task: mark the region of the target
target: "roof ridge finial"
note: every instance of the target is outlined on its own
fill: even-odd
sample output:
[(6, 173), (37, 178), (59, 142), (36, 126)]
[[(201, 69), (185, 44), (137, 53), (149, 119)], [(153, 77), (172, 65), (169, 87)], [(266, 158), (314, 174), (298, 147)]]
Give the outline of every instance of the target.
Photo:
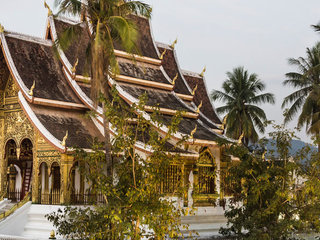
[(244, 132), (242, 132), (242, 133), (238, 140), (238, 141), (239, 146), (242, 142), (242, 140), (244, 136)]
[(201, 77), (204, 77), (204, 73), (206, 72), (206, 65), (200, 74)]
[(192, 96), (194, 96), (196, 91), (198, 87), (198, 83), (194, 88), (192, 92)]
[(74, 75), (76, 74), (76, 69), (79, 62), (78, 58), (77, 58), (72, 69), (73, 70), (71, 70)]
[(203, 102), (202, 100), (197, 108), (196, 113), (200, 113), (200, 110), (203, 104)]
[(172, 80), (172, 85), (175, 85), (175, 83), (178, 78), (178, 72)]
[(177, 37), (176, 40), (169, 46), (173, 49), (174, 49), (176, 44), (177, 44), (178, 40)]
[(33, 84), (30, 89), (29, 91), (29, 95), (32, 96), (33, 96), (34, 92), (33, 94), (33, 91), (35, 87), (35, 79), (33, 83)]
[(193, 137), (193, 136), (195, 133), (197, 129), (197, 125), (195, 125), (195, 128), (191, 131), (190, 136), (192, 139)]
[(66, 145), (66, 141), (68, 137), (68, 131), (67, 129), (66, 134), (63, 139), (61, 143), (61, 145), (65, 147)]
[(221, 130), (225, 130), (226, 125), (228, 116), (228, 115), (227, 113), (223, 119), (222, 125), (221, 126)]
[(5, 30), (3, 25), (1, 23), (0, 26), (0, 33), (3, 33), (4, 31)]
[(48, 16), (52, 16), (53, 14), (51, 9), (47, 3), (46, 0), (44, 2), (44, 7), (48, 9)]
[(165, 49), (162, 53), (160, 57), (160, 60), (163, 60), (163, 58), (167, 51), (167, 49)]

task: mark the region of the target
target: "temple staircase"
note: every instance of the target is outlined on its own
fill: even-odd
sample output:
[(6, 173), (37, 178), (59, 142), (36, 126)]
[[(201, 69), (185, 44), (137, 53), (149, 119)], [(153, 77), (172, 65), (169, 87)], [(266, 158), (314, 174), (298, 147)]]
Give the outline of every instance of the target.
[[(204, 238), (205, 239), (215, 236), (219, 236), (219, 229), (222, 227), (226, 227), (227, 220), (224, 216), (224, 210), (220, 207), (200, 207), (196, 209), (195, 215), (188, 216), (184, 216), (181, 218), (183, 226), (185, 224), (189, 225), (189, 230), (181, 229), (184, 236), (187, 238), (191, 232), (193, 236), (197, 236), (198, 239)], [(199, 235), (194, 234), (198, 233)]]

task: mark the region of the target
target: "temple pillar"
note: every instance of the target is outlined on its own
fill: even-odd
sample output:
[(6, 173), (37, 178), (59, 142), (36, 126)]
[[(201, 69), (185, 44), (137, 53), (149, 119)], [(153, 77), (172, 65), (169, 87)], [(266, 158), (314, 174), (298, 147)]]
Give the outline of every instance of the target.
[(71, 187), (69, 187), (71, 182), (68, 181), (70, 181), (69, 176), (70, 170), (72, 169), (73, 163), (73, 156), (68, 155), (66, 154), (62, 154), (61, 157), (61, 169), (60, 167), (61, 175), (61, 194), (60, 203), (63, 204), (70, 203), (71, 199)]

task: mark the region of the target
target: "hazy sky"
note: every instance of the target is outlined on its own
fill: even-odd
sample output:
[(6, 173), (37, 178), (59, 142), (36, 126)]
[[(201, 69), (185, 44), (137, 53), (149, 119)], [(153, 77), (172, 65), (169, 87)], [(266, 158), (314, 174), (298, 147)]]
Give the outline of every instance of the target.
[[(231, 0), (147, 0), (153, 7), (152, 27), (155, 40), (166, 43), (171, 43), (178, 37), (178, 43), (176, 48), (181, 68), (201, 73), (203, 66), (207, 66), (206, 79), (209, 90), (219, 89), (226, 77), (225, 73), (238, 66), (243, 66), (251, 72), (257, 73), (267, 86), (267, 91), (275, 93), (277, 104), (272, 106), (267, 105), (263, 106), (269, 119), (276, 120), (277, 124), (282, 122), (282, 111), (280, 107), (284, 97), (290, 93), (293, 89), (283, 88), (282, 83), (285, 73), (294, 69), (287, 64), (287, 58), (305, 56), (305, 49), (314, 45), (316, 41), (320, 40), (320, 34), (315, 33), (309, 25), (320, 22), (320, 0), (314, 0)], [(47, 12), (43, 5), (43, 0), (1, 0), (0, 15), (0, 22), (6, 29), (41, 37), (44, 36)], [(303, 130), (299, 135), (303, 140), (309, 141)], [(48, 5), (53, 6), (53, 0), (48, 0)], [(289, 127), (295, 126), (296, 122), (292, 122)]]

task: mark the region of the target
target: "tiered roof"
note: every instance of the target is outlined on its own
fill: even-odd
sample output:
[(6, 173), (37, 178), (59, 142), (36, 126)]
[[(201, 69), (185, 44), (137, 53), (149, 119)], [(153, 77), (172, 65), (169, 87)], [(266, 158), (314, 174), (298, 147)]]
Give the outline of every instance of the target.
[[(45, 40), (19, 34), (4, 32), (0, 34), (2, 49), (8, 67), (19, 88), (19, 100), (22, 107), (33, 124), (48, 141), (61, 151), (65, 151), (75, 146), (85, 148), (90, 148), (92, 139), (97, 138), (103, 141), (102, 110), (98, 105), (96, 109), (90, 97), (90, 78), (85, 70), (86, 62), (86, 47), (90, 37), (90, 32), (86, 23), (81, 24), (83, 30), (79, 39), (69, 48), (65, 52), (58, 48), (59, 60), (56, 56), (53, 42), (69, 27), (79, 23), (66, 19), (48, 16), (48, 27)], [(150, 120), (149, 112), (153, 111), (153, 106), (158, 106), (164, 117), (164, 124), (169, 124), (172, 117), (176, 111), (184, 111), (183, 118), (179, 126), (179, 132), (172, 137), (172, 141), (167, 143), (169, 151), (181, 153), (192, 156), (193, 152), (173, 148), (174, 141), (196, 129), (195, 133), (188, 143), (204, 145), (215, 145), (218, 139), (225, 138), (219, 128), (221, 121), (210, 101), (203, 77), (198, 74), (182, 71), (179, 66), (174, 48), (162, 43), (155, 44), (151, 33), (149, 20), (143, 17), (131, 16), (137, 25), (139, 33), (138, 52), (134, 55), (135, 61), (132, 61), (132, 55), (127, 53), (116, 44), (115, 51), (119, 65), (120, 73), (113, 79), (109, 79), (109, 84), (116, 86), (121, 97), (129, 104), (137, 102), (140, 95), (144, 93), (149, 97), (143, 115)], [(97, 118), (84, 119), (84, 114), (90, 110), (95, 110), (98, 114)], [(144, 151), (153, 151), (141, 143), (137, 143), (137, 148)], [(65, 146), (61, 143), (68, 130), (68, 137)], [(163, 126), (158, 130), (165, 133), (168, 129)], [(77, 68), (72, 67), (77, 61)], [(193, 91), (197, 85), (197, 91)]]

